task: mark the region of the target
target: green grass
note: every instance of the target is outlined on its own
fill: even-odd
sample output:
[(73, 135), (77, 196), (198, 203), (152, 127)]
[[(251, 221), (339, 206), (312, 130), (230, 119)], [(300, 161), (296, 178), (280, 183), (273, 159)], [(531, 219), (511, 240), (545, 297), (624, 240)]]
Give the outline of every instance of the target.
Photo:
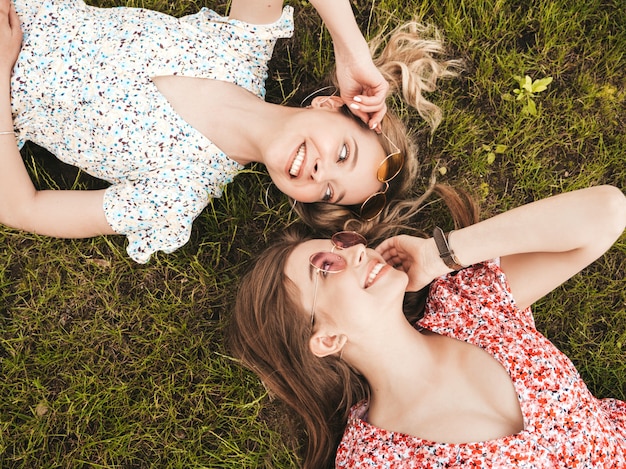
[[(223, 346), (223, 331), (239, 277), (250, 257), (293, 219), (287, 201), (271, 187), (261, 167), (243, 173), (196, 221), (190, 243), (172, 255), (159, 254), (145, 267), (128, 260), (122, 236), (82, 240), (56, 240), (0, 228), (0, 366), (0, 468), (217, 468), (296, 467), (297, 434), (288, 429), (293, 419), (278, 402), (271, 401), (257, 379), (230, 359)], [(466, 60), (466, 71), (461, 77), (445, 84), (432, 98), (445, 109), (445, 120), (432, 138), (414, 114), (406, 111), (420, 142), (424, 178), (437, 161), (448, 171), (439, 180), (467, 187), (481, 200), (485, 216), (558, 192), (605, 183), (626, 187), (626, 13), (620, 0), (567, 0), (522, 2), (498, 0), (442, 0), (438, 2), (388, 0), (353, 2), (362, 29), (370, 35), (416, 16), (441, 28), (454, 55)], [(534, 307), (538, 328), (574, 361), (591, 390), (599, 397), (626, 398), (626, 237), (622, 238), (606, 255)], [(268, 84), (268, 101), (294, 102), (332, 67), (331, 44), (309, 3), (295, 0), (297, 29), (294, 40), (279, 44)], [(39, 187), (101, 187), (30, 146), (23, 153)], [(555, 79), (547, 90), (536, 95), (538, 116), (523, 115), (521, 102), (514, 100), (515, 75)], [(146, 0), (127, 2), (181, 16), (205, 5), (224, 13), (227, 2)], [(101, 5), (122, 5), (122, 0), (108, 0)], [(426, 181), (416, 180), (417, 191)]]

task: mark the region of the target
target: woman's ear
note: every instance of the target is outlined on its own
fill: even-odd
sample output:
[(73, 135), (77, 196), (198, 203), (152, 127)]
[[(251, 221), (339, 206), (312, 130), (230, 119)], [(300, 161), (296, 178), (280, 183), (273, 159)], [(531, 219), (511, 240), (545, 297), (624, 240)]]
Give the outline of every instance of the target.
[(332, 95), (334, 96), (316, 96), (311, 102), (311, 107), (317, 109), (326, 109), (337, 110), (346, 104), (341, 97)]
[(309, 342), (310, 348), (313, 354), (320, 358), (331, 355), (340, 353), (347, 341), (347, 336), (343, 334), (329, 335), (322, 331), (317, 331), (312, 336)]

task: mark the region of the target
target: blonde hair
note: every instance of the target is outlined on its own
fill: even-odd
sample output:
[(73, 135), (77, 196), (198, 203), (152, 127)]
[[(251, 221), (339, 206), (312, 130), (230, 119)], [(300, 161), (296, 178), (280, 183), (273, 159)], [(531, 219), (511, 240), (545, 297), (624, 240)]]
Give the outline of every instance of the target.
[(445, 50), (442, 36), (438, 29), (431, 25), (424, 25), (413, 21), (400, 26), (393, 30), (387, 39), (387, 35), (382, 34), (369, 41), (370, 49), (374, 63), (390, 85), (389, 94), (400, 94), (405, 102), (417, 110), (420, 115), (429, 125), (433, 132), (442, 120), (442, 112), (439, 107), (425, 98), (422, 93), (435, 91), (438, 79), (456, 77), (462, 68), (462, 61), (457, 59), (445, 60), (440, 60), (436, 57), (445, 55)]
[[(415, 109), (428, 124), (432, 133), (442, 120), (442, 112), (439, 107), (424, 97), (424, 93), (435, 91), (438, 80), (456, 76), (462, 67), (461, 60), (439, 58), (446, 53), (441, 35), (435, 27), (423, 25), (417, 22), (409, 22), (395, 29), (389, 34), (381, 34), (370, 40), (370, 48), (375, 64), (390, 85), (389, 96), (398, 95), (408, 104)], [(404, 167), (400, 174), (390, 181), (386, 195), (388, 202), (401, 197), (412, 189), (415, 180), (419, 173), (419, 161), (417, 155), (417, 146), (412, 136), (400, 118), (389, 109), (381, 123), (381, 129), (398, 148), (405, 158)], [(291, 199), (294, 209), (304, 223), (314, 228), (335, 231), (341, 229), (346, 221), (358, 214), (359, 206), (344, 206), (319, 202), (311, 203), (302, 203)], [(382, 137), (380, 143), (387, 154), (394, 151), (392, 144)], [(382, 213), (376, 220), (380, 223), (385, 218)], [(347, 110), (346, 114), (361, 122)]]
[[(303, 310), (297, 286), (285, 275), (285, 265), (288, 257), (296, 246), (309, 238), (310, 230), (300, 223), (289, 227), (277, 242), (260, 255), (253, 264), (251, 270), (242, 277), (227, 335), (230, 351), (244, 365), (257, 374), (271, 394), (284, 402), (299, 415), (308, 436), (304, 448), (303, 468), (314, 469), (332, 466), (334, 455), (344, 430), (350, 408), (356, 403), (369, 396), (369, 387), (363, 377), (337, 356), (318, 358), (308, 349), (311, 330), (309, 311)], [(456, 228), (478, 222), (478, 211), (470, 196), (449, 186), (433, 185), (428, 195), (437, 192), (449, 207)], [(398, 223), (385, 225), (355, 220), (351, 228), (360, 231), (373, 246), (390, 236), (401, 233), (422, 233), (417, 224), (405, 225)], [(406, 296), (404, 306), (405, 314), (412, 322), (421, 314), (427, 293), (426, 289)], [(406, 220), (420, 213), (427, 196), (416, 200), (403, 202), (388, 210), (397, 211), (395, 220)]]

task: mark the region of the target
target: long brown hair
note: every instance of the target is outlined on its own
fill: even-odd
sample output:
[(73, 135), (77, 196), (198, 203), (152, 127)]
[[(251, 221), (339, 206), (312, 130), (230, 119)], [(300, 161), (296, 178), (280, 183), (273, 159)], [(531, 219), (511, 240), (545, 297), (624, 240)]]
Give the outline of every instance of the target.
[[(437, 105), (425, 98), (424, 93), (435, 91), (438, 80), (456, 76), (463, 66), (460, 60), (445, 58), (445, 49), (442, 36), (436, 28), (415, 22), (409, 22), (398, 27), (388, 34), (381, 34), (370, 40), (369, 45), (375, 64), (390, 85), (388, 97), (397, 96), (416, 110), (428, 124), (432, 133), (442, 120), (442, 111)], [(381, 129), (397, 147), (405, 158), (405, 164), (400, 174), (390, 181), (387, 197), (390, 202), (410, 190), (419, 171), (419, 161), (417, 155), (417, 146), (411, 133), (400, 118), (390, 108), (381, 122)], [(318, 202), (314, 203), (302, 203), (291, 200), (295, 211), (306, 224), (317, 229), (339, 230), (346, 221), (354, 217), (360, 207), (346, 206)], [(381, 138), (380, 142), (387, 155), (395, 150), (387, 139)], [(336, 85), (333, 76), (330, 80)], [(354, 117), (348, 110), (347, 115)], [(354, 118), (360, 123), (360, 119)]]
[[(284, 232), (280, 240), (271, 246), (256, 259), (250, 271), (243, 276), (238, 292), (235, 306), (227, 336), (231, 352), (244, 365), (257, 374), (271, 394), (289, 405), (300, 417), (307, 435), (307, 442), (304, 448), (303, 467), (316, 469), (332, 466), (334, 455), (346, 424), (349, 410), (357, 402), (369, 396), (369, 388), (364, 378), (342, 360), (334, 356), (318, 358), (309, 349), (311, 325), (301, 303), (298, 288), (284, 273), (287, 259), (295, 247), (310, 237), (309, 229), (300, 224), (294, 225)], [(477, 208), (469, 195), (450, 187), (434, 185), (428, 194), (438, 193), (451, 212), (455, 226), (461, 227), (478, 221)], [(355, 220), (351, 227), (365, 235), (373, 246), (389, 236), (401, 233), (420, 233), (419, 227), (396, 223), (383, 225)], [(423, 308), (428, 288), (405, 298), (405, 314), (413, 321)], [(415, 201), (406, 201), (400, 206), (387, 209), (402, 212), (402, 218), (407, 220), (418, 213), (426, 198)]]

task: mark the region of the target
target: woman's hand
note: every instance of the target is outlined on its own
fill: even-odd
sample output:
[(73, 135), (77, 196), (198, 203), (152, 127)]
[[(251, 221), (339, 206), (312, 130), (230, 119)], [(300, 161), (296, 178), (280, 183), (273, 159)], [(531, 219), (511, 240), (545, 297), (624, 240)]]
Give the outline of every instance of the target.
[(388, 239), (382, 242), (375, 250), (380, 253), (388, 264), (407, 273), (409, 278), (409, 282), (406, 291), (418, 291), (433, 281), (437, 277), (450, 271), (439, 257), (436, 246), (432, 238), (426, 239), (405, 235), (400, 235)]
[(368, 49), (359, 58), (350, 53), (348, 57), (337, 48), (335, 48), (336, 66), (336, 73), (341, 96), (353, 113), (366, 123), (372, 129), (379, 131), (379, 125), (387, 110), (386, 103), (386, 98), (389, 87), (388, 83), (373, 63)]
[(0, 73), (6, 73), (10, 74), (20, 52), (22, 39), (22, 33), (19, 19), (14, 7), (10, 0), (0, 0)]

